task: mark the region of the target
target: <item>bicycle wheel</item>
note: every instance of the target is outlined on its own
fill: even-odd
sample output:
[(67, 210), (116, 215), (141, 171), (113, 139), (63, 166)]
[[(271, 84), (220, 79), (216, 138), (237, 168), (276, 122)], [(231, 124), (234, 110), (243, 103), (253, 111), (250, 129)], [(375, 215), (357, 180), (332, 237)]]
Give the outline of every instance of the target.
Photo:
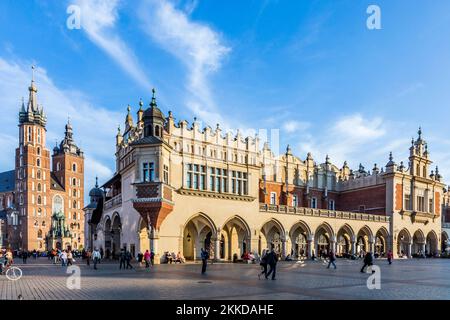
[(10, 267), (6, 272), (6, 276), (9, 280), (14, 281), (19, 280), (22, 276), (22, 271), (20, 268), (16, 267)]

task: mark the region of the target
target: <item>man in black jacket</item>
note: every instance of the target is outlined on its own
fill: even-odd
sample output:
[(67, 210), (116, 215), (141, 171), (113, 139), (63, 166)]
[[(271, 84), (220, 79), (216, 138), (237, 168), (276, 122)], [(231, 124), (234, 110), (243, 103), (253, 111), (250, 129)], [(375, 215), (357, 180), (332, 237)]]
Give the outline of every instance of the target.
[(373, 264), (373, 257), (371, 252), (367, 252), (364, 258), (364, 264), (362, 268), (361, 269), (361, 273), (364, 273), (364, 268), (367, 266), (372, 266)]
[(267, 264), (268, 264), (270, 268), (268, 273), (266, 274), (266, 278), (267, 280), (271, 273), (272, 275), (272, 280), (275, 280), (276, 272), (276, 266), (278, 259), (277, 255), (272, 248), (272, 251), (269, 252), (267, 256)]

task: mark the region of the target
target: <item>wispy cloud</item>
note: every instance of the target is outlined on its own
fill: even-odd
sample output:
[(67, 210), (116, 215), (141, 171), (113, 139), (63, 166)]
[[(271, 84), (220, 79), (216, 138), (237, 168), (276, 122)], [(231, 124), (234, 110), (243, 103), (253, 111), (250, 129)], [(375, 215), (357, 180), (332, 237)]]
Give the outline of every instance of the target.
[(297, 121), (293, 120), (289, 120), (283, 124), (283, 129), (288, 133), (292, 133), (304, 130), (310, 127), (310, 123), (306, 122)]
[(141, 22), (145, 31), (151, 39), (183, 63), (188, 70), (187, 85), (188, 94), (186, 103), (195, 114), (207, 122), (213, 124), (217, 122), (224, 124), (225, 121), (218, 110), (211, 91), (209, 75), (219, 70), (224, 59), (231, 49), (222, 43), (220, 35), (210, 27), (205, 24), (192, 21), (186, 12), (177, 9), (172, 2), (164, 0), (147, 0), (139, 10)]
[(107, 53), (113, 59), (119, 64), (122, 69), (126, 72), (139, 84), (143, 87), (147, 88), (151, 87), (150, 82), (145, 74), (133, 52), (122, 39), (119, 35), (116, 29), (116, 23), (119, 17), (118, 12), (119, 0), (77, 0), (73, 3), (77, 5), (81, 8), (81, 27), (91, 41)]
[[(117, 123), (122, 120), (122, 115), (92, 104), (87, 96), (78, 91), (59, 88), (52, 80), (43, 67), (36, 69), (35, 76), (38, 92), (38, 103), (43, 105), (48, 118), (47, 131), (47, 147), (51, 150), (56, 140), (61, 141), (64, 134), (64, 128), (69, 114), (74, 128), (74, 138), (76, 142), (85, 152), (85, 164), (86, 192), (95, 184), (95, 176), (98, 175), (100, 180), (107, 180), (113, 173), (114, 162), (113, 158), (115, 150), (114, 143)], [(6, 60), (0, 56), (0, 101), (3, 116), (2, 131), (10, 134), (0, 134), (0, 142), (5, 152), (0, 153), (0, 171), (14, 169), (14, 150), (18, 143), (18, 114), (22, 95), (27, 99), (31, 75), (30, 63), (18, 60)]]

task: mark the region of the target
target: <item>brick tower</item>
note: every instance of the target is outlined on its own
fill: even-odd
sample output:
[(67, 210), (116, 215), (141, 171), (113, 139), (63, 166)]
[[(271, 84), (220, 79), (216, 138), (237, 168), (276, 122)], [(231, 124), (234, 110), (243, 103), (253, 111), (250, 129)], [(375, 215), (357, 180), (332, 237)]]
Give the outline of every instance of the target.
[(16, 235), (20, 249), (29, 250), (45, 250), (45, 235), (49, 229), (51, 222), (51, 200), (49, 197), (51, 186), (50, 159), (50, 153), (46, 146), (46, 117), (44, 113), (43, 107), (38, 105), (37, 98), (37, 90), (33, 77), (29, 90), (29, 98), (26, 107), (23, 100), (19, 116), (19, 146), (16, 150), (15, 164), (16, 184), (16, 200), (20, 224), (17, 226)]

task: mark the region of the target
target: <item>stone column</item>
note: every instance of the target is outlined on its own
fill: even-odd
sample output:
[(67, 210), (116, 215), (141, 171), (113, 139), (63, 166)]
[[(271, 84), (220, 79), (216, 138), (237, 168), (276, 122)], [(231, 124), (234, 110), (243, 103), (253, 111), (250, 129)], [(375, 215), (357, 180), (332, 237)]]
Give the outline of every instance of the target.
[(286, 237), (282, 239), (282, 248), (281, 257), (284, 258), (286, 257), (286, 247), (287, 237)]
[(407, 256), (408, 258), (412, 258), (412, 242), (409, 242), (407, 245)]
[(150, 226), (151, 230), (152, 230), (150, 234), (150, 250), (154, 252), (154, 264), (160, 264), (160, 257), (158, 244), (159, 240), (159, 236), (158, 231), (154, 228)]
[(421, 246), (421, 250), (423, 255), (425, 255), (426, 247), (426, 243), (422, 243)]
[(314, 247), (314, 235), (312, 234), (310, 236), (309, 234), (307, 241), (308, 245), (307, 256), (309, 260), (310, 258), (311, 260)]
[(373, 236), (372, 235), (369, 239), (369, 251), (372, 252), (373, 255), (375, 252), (375, 240)]
[(351, 241), (351, 253), (352, 255), (356, 255), (356, 237), (354, 236), (352, 236)]
[(330, 239), (330, 250), (331, 250), (336, 254), (337, 245), (336, 236), (332, 236)]
[(215, 250), (214, 251), (214, 259), (215, 261), (219, 261), (220, 259), (220, 234), (218, 234), (214, 240), (214, 246)]

